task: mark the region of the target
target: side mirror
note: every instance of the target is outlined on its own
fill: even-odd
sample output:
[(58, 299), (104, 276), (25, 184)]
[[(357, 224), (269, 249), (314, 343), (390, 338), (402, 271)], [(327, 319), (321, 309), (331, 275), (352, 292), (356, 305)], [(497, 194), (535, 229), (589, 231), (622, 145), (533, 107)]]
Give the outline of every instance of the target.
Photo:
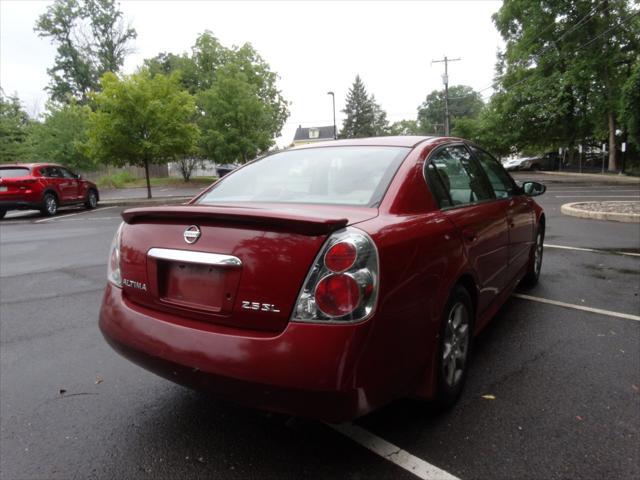
[(77, 174), (75, 175), (76, 179), (81, 180), (82, 180), (82, 176), (81, 174)]
[(538, 196), (543, 194), (546, 190), (546, 186), (538, 182), (531, 181), (527, 181), (522, 184), (522, 190), (525, 195), (530, 196)]

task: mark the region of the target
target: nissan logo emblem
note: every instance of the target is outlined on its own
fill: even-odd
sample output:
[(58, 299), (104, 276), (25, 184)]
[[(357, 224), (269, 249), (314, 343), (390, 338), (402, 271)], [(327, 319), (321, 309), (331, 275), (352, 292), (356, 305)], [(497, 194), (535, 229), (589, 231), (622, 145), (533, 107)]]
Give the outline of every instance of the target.
[(191, 244), (195, 243), (199, 238), (201, 236), (201, 232), (198, 226), (197, 225), (193, 225), (186, 228), (183, 234), (184, 239), (186, 243)]

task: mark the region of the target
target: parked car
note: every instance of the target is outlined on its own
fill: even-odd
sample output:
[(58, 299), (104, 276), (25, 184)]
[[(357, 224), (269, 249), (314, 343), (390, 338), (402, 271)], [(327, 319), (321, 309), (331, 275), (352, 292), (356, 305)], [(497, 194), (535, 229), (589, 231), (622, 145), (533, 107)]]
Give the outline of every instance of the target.
[(12, 164), (0, 165), (0, 218), (4, 217), (7, 211), (11, 210), (28, 209), (40, 210), (44, 216), (51, 216), (56, 214), (59, 206), (78, 204), (83, 204), (88, 208), (96, 208), (99, 200), (99, 191), (94, 183), (83, 179), (65, 167), (59, 165), (46, 163), (35, 163), (31, 164)]
[(235, 164), (221, 164), (216, 166), (216, 172), (219, 178), (221, 178), (231, 172), (239, 166)]
[(469, 365), (471, 342), (504, 303), (521, 280), (534, 284), (540, 275), (546, 215), (532, 197), (546, 191), (542, 184), (527, 181), (520, 188), (490, 153), (462, 139), (406, 136), (345, 140), (307, 145), (268, 156), (239, 168), (183, 206), (126, 209), (110, 250), (107, 285), (101, 306), (99, 325), (108, 343), (125, 357), (172, 381), (255, 407), (337, 422), (360, 416), (397, 398), (411, 395), (434, 400), (443, 407), (454, 403), (462, 391)]
[(510, 158), (503, 161), (503, 165), (507, 171), (530, 170), (557, 170), (559, 165), (559, 155), (555, 152), (550, 152), (542, 155), (526, 157)]

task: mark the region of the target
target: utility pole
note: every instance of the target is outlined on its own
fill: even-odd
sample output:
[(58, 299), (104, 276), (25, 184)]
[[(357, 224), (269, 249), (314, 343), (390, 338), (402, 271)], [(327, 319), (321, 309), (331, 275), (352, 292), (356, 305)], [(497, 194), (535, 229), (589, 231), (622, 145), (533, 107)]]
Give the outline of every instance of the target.
[(445, 117), (444, 122), (445, 136), (450, 136), (450, 120), (449, 107), (448, 84), (448, 62), (461, 61), (461, 58), (449, 59), (445, 55), (444, 58), (440, 60), (432, 60), (431, 64), (436, 63), (444, 63), (445, 68), (445, 72), (442, 78), (445, 88)]

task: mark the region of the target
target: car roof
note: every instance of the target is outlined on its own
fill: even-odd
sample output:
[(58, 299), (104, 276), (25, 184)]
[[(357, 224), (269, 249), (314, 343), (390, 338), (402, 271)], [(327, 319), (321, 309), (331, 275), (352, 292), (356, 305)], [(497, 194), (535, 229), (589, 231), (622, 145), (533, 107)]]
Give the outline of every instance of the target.
[[(359, 138), (336, 140), (332, 140), (299, 145), (291, 148), (290, 150), (296, 150), (308, 148), (315, 148), (335, 146), (392, 146), (412, 148), (424, 142), (443, 139), (443, 137), (435, 136), (386, 136), (382, 137), (377, 137)], [(452, 137), (447, 137), (452, 140), (460, 140), (460, 139)]]
[(52, 163), (39, 162), (35, 163), (24, 163), (4, 164), (0, 164), (0, 168), (11, 167), (33, 168), (48, 166), (63, 167), (63, 166), (58, 164)]

